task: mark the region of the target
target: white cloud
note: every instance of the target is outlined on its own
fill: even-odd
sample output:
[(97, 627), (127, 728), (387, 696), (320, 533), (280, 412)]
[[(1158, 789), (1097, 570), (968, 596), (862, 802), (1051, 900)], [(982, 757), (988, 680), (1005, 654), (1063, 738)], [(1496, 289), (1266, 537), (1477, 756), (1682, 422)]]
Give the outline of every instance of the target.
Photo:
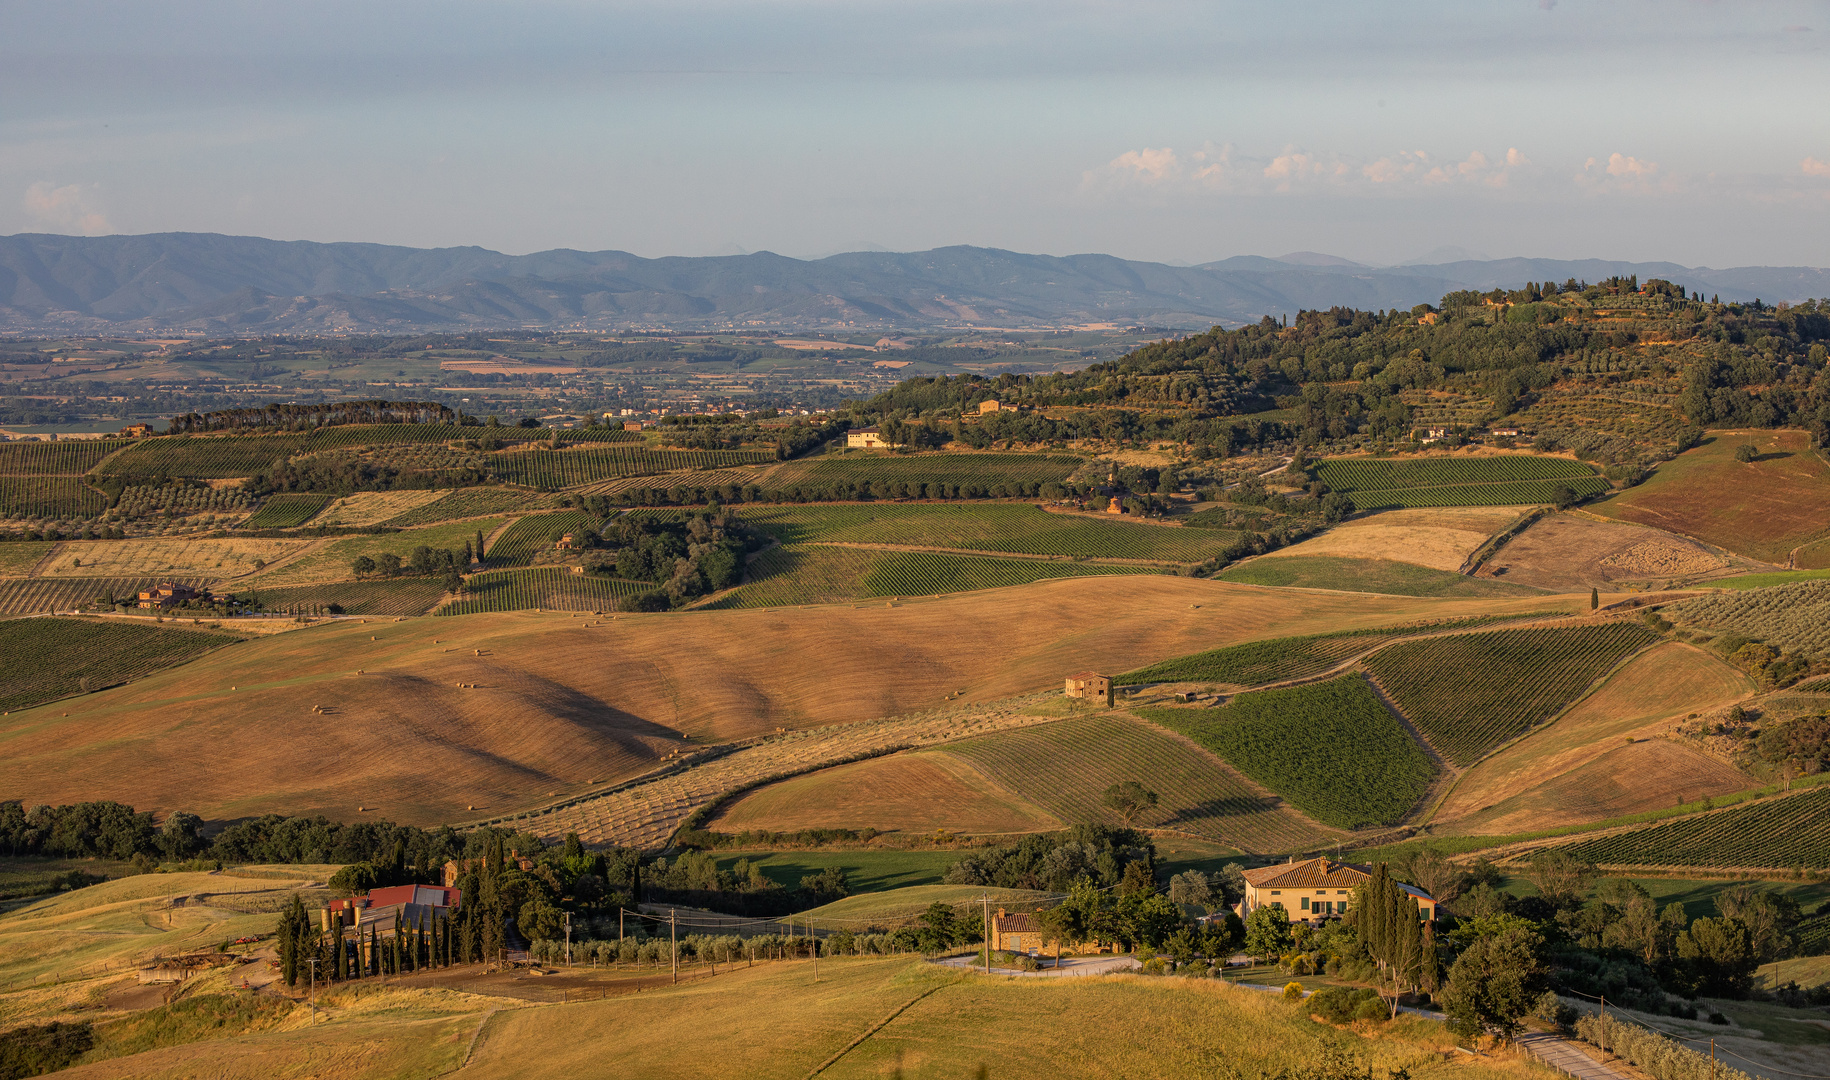
[(1125, 152), (1108, 163), (1107, 171), (1146, 183), (1159, 183), (1180, 174), (1180, 162), (1172, 149), (1166, 147), (1158, 149), (1147, 148)]
[(94, 205), (93, 196), (100, 186), (92, 184), (87, 188), (75, 184), (56, 187), (46, 180), (31, 185), (26, 192), (23, 203), (25, 211), (36, 220), (49, 227), (89, 235), (107, 234), (114, 231), (103, 212)]
[(1636, 158), (1616, 153), (1610, 155), (1606, 168), (1607, 173), (1611, 176), (1627, 176), (1640, 180), (1648, 179), (1660, 168), (1656, 162), (1643, 162)]
[(1592, 156), (1586, 159), (1582, 170), (1573, 177), (1577, 185), (1594, 190), (1615, 190), (1641, 192), (1674, 190), (1677, 178), (1667, 175), (1661, 175), (1659, 163), (1615, 152), (1604, 159)]
[(1313, 151), (1292, 144), (1269, 157), (1244, 154), (1231, 144), (1208, 144), (1195, 151), (1179, 153), (1171, 147), (1131, 149), (1083, 176), (1084, 189), (1140, 186), (1161, 192), (1194, 191), (1233, 194), (1284, 194), (1304, 190), (1364, 190), (1396, 193), (1426, 187), (1478, 185), (1494, 188), (1505, 188), (1515, 175), (1531, 166), (1530, 158), (1514, 147), (1495, 159), (1476, 149), (1460, 160), (1439, 162), (1423, 149), (1398, 151), (1372, 160), (1333, 152)]
[(1801, 163), (1801, 169), (1806, 176), (1830, 178), (1830, 162), (1822, 161), (1808, 155)]

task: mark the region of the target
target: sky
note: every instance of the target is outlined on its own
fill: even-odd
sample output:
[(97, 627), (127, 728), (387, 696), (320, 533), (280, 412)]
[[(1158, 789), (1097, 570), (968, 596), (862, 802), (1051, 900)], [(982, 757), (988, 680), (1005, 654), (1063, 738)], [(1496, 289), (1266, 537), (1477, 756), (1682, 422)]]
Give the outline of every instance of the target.
[(1382, 266), (1459, 252), (1478, 257), (1602, 258), (1712, 266), (1830, 264), (1830, 0), (1498, 0), (1233, 3), (1225, 0), (671, 0), (646, 4), (592, 0), (234, 0), (0, 0), (0, 234), (193, 231), (421, 246), (477, 245), (516, 254), (557, 247), (663, 256), (771, 251), (803, 259), (858, 249), (918, 250), (958, 243), (1060, 255), (1089, 252), (1176, 263), (1314, 250)]

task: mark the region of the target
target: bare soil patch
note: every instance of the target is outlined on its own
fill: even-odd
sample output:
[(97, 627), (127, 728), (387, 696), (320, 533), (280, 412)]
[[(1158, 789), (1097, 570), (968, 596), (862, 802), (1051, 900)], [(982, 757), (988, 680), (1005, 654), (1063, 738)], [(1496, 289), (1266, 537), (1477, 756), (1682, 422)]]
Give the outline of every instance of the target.
[(1476, 575), (1563, 592), (1633, 582), (1660, 587), (1701, 577), (1719, 576), (1735, 570), (1738, 564), (1689, 539), (1658, 530), (1566, 513), (1545, 516), (1501, 547), (1480, 569)]

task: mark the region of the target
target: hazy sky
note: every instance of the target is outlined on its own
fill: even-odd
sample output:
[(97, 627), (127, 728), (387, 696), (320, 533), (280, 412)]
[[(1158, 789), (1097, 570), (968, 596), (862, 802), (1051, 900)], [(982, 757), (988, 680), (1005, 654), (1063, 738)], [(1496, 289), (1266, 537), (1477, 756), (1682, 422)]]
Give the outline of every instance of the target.
[(766, 249), (801, 258), (873, 246), (907, 250), (962, 243), (1058, 254), (1093, 251), (1183, 263), (1308, 249), (1393, 264), (1451, 245), (1489, 256), (1599, 257), (1714, 265), (1830, 263), (1830, 3), (1678, 0), (1407, 0), (1403, 2), (761, 1), (618, 3), (599, 0), (280, 2), (0, 0), (0, 233), (205, 231), (432, 246), (475, 244), (515, 253), (558, 247), (691, 255)]

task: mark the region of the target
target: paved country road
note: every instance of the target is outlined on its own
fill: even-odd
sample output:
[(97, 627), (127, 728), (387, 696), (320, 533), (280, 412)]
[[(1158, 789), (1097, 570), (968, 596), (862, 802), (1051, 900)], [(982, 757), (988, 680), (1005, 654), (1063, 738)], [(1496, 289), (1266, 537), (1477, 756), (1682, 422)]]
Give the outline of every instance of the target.
[(1548, 1065), (1580, 1080), (1632, 1080), (1626, 1072), (1596, 1061), (1576, 1047), (1568, 1040), (1556, 1035), (1545, 1033), (1530, 1033), (1519, 1036), (1516, 1040), (1519, 1046)]

